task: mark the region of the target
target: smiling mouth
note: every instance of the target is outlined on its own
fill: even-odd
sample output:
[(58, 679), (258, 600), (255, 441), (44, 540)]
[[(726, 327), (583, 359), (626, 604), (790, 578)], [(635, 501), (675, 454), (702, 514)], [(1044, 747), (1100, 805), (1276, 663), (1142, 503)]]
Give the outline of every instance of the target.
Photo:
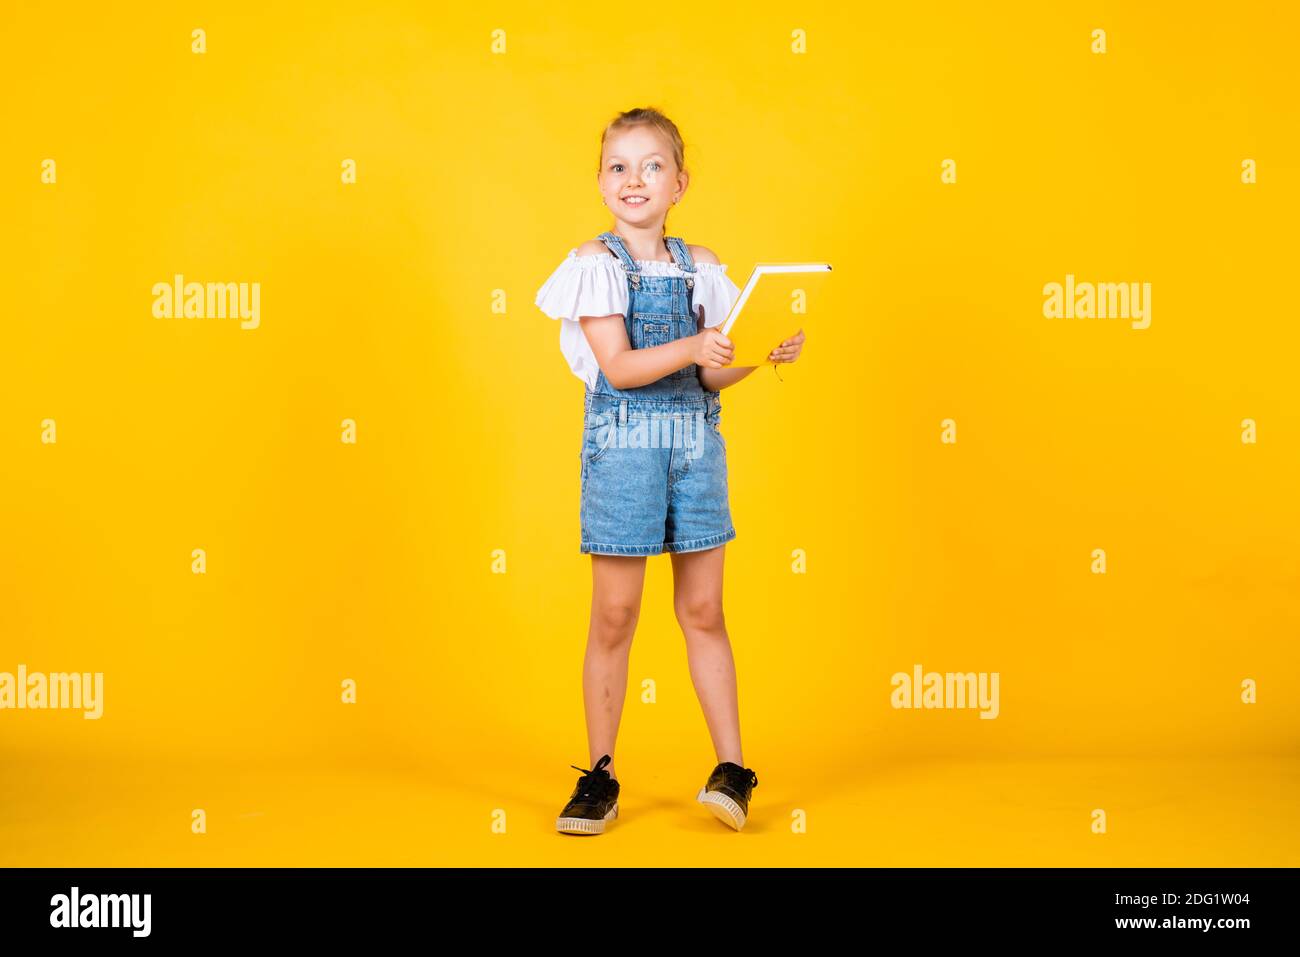
[(649, 198), (633, 195), (622, 197), (622, 202), (628, 205), (635, 206), (645, 205)]

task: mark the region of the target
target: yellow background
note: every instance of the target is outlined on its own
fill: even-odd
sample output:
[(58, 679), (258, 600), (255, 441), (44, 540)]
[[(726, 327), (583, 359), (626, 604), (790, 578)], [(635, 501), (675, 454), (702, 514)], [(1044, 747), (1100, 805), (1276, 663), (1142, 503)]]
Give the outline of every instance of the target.
[[(0, 168), (6, 313), (0, 357), (0, 670), (105, 672), (105, 713), (0, 711), (0, 863), (12, 865), (219, 864), (715, 864), (723, 840), (735, 864), (1300, 864), (1296, 825), (1300, 423), (1294, 278), (1299, 133), (1292, 17), (1281, 4), (794, 4), (668, 6), (174, 3), (118, 8), (5, 4), (0, 63), (6, 106)], [(667, 231), (715, 250), (740, 285), (754, 261), (829, 260), (836, 271), (798, 364), (760, 371), (722, 395), (737, 539), (727, 549), (726, 617), (738, 665), (745, 760), (759, 778), (746, 831), (730, 833), (692, 800), (715, 761), (671, 610), (669, 560), (651, 558), (619, 744), (622, 818), (596, 842), (553, 834), (553, 820), (587, 761), (580, 682), (591, 573), (577, 542), (582, 391), (533, 295), (568, 250), (612, 225), (594, 184), (600, 130), (620, 109), (659, 106), (680, 125), (693, 180)], [(927, 670), (999, 672), (1002, 714), (891, 709), (889, 676), (919, 663)], [(153, 318), (151, 285), (173, 277), (262, 284), (262, 323)], [(1043, 318), (1043, 284), (1078, 280), (1152, 283), (1152, 324)], [(207, 574), (191, 574), (191, 549), (207, 549)], [(339, 441), (343, 418), (358, 422), (356, 446)], [(1242, 679), (1258, 681), (1258, 704), (1241, 703)], [(358, 704), (339, 702), (344, 678), (358, 682)], [(40, 443), (42, 419), (57, 420), (57, 444)], [(1258, 161), (1258, 183), (1240, 182), (1242, 159)], [(1258, 444), (1241, 443), (1242, 419), (1258, 422)], [(1108, 573), (1091, 574), (1092, 549), (1106, 549)], [(1092, 29), (1107, 30), (1108, 53), (1091, 53)], [(357, 160), (357, 184), (340, 183), (343, 159)], [(1092, 809), (1107, 811), (1108, 833), (1090, 832)], [(57, 161), (57, 184), (40, 183), (43, 159)], [(207, 834), (191, 833), (192, 809), (207, 811)], [(206, 29), (207, 53), (191, 53), (192, 29)], [(791, 574), (792, 550), (806, 550), (807, 574)], [(945, 418), (957, 422), (957, 444), (939, 442)]]

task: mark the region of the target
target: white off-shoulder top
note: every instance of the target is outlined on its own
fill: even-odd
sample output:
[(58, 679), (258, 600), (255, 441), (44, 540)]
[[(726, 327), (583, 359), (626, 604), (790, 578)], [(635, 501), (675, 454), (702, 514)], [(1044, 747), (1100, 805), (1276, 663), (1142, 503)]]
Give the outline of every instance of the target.
[[(626, 270), (618, 257), (604, 253), (581, 256), (573, 248), (537, 292), (535, 304), (551, 318), (564, 320), (560, 327), (560, 347), (573, 373), (585, 382), (589, 390), (595, 387), (599, 370), (597, 362), (578, 320), (583, 316), (626, 315), (628, 304), (628, 282)], [(706, 328), (722, 324), (741, 290), (726, 274), (727, 265), (695, 262), (693, 301), (697, 311), (703, 306)], [(643, 275), (683, 276), (687, 274), (674, 262), (636, 260)]]

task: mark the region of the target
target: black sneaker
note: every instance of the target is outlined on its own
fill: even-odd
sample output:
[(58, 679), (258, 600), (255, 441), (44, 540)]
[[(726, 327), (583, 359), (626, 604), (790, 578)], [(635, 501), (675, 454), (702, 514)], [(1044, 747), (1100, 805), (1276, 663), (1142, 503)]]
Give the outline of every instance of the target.
[(556, 828), (558, 832), (576, 834), (602, 834), (608, 821), (618, 818), (619, 781), (613, 779), (605, 769), (612, 761), (612, 757), (607, 754), (601, 757), (593, 769), (589, 770), (570, 765), (583, 772), (570, 798), (557, 819)]
[(697, 801), (705, 805), (717, 818), (736, 830), (743, 828), (746, 820), (752, 789), (758, 785), (758, 779), (753, 771), (730, 762), (723, 762), (716, 766), (705, 785), (697, 795)]

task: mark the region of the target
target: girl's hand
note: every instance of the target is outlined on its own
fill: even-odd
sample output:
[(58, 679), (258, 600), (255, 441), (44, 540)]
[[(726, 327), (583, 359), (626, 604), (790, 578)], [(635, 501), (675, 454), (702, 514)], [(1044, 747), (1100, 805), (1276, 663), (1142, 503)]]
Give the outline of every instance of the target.
[(734, 347), (730, 339), (714, 329), (705, 329), (693, 337), (692, 357), (696, 364), (709, 368), (720, 368), (728, 365), (734, 360)]
[(769, 360), (775, 362), (795, 362), (800, 355), (805, 338), (803, 331), (799, 330), (795, 336), (785, 340), (769, 354)]
[(704, 306), (697, 306), (697, 327), (699, 331), (695, 337), (696, 344), (692, 351), (696, 364), (710, 368), (719, 368), (730, 364), (734, 357), (734, 347), (730, 339), (714, 329), (705, 329), (706, 316)]

